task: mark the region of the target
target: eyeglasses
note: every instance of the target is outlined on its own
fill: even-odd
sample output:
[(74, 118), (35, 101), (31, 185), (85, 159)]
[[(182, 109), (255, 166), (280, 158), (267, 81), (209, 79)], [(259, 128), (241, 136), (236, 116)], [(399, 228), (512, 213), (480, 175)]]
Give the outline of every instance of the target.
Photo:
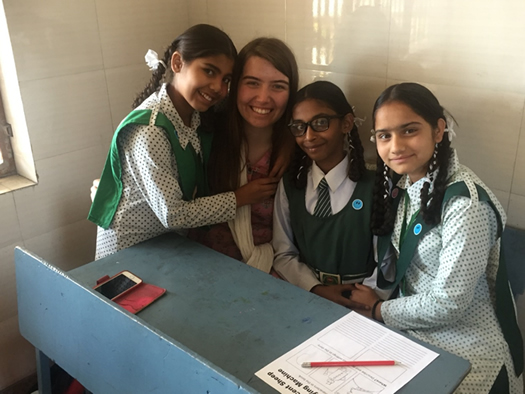
[(312, 130), (316, 132), (322, 132), (328, 130), (330, 126), (330, 120), (343, 118), (346, 115), (332, 115), (328, 116), (322, 116), (314, 119), (309, 122), (293, 121), (288, 125), (292, 134), (296, 137), (300, 137), (306, 133), (308, 127), (311, 127)]

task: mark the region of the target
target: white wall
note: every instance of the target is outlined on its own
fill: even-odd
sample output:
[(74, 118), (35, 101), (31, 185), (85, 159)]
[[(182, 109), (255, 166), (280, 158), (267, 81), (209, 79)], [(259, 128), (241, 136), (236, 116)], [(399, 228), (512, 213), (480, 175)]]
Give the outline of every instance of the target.
[(92, 180), (100, 175), (113, 130), (130, 109), (134, 95), (144, 86), (150, 75), (143, 59), (148, 47), (162, 52), (176, 36), (188, 27), (188, 9), (186, 0), (79, 0), (73, 1), (3, 0), (16, 66), (39, 182), (37, 186), (0, 196), (0, 391), (35, 371), (35, 351), (18, 333), (13, 248), (20, 245), (67, 270), (93, 260), (96, 227), (85, 219), (90, 205), (89, 190)]
[(368, 141), (372, 103), (384, 88), (399, 81), (415, 81), (428, 85), (460, 123), (456, 145), (462, 162), (474, 169), (498, 196), (509, 214), (509, 225), (525, 229), (525, 31), (522, 20), (525, 13), (525, 2), (518, 0), (495, 2), (491, 0), (312, 0), (152, 0), (78, 0), (74, 1), (4, 0), (4, 4), (40, 183), (35, 187), (0, 196), (0, 390), (35, 370), (33, 349), (18, 335), (12, 247), (19, 244), (67, 270), (93, 259), (95, 228), (85, 220), (89, 206), (89, 188), (92, 180), (100, 174), (112, 131), (128, 110), (133, 97), (150, 75), (143, 62), (143, 55), (149, 47), (160, 53), (173, 38), (191, 24), (205, 22), (220, 26), (230, 34), (239, 49), (251, 39), (261, 35), (270, 35), (286, 40), (297, 55), (303, 85), (319, 77), (328, 78), (341, 86), (357, 109), (358, 116), (369, 118), (361, 129), (369, 158), (373, 158), (373, 147)]

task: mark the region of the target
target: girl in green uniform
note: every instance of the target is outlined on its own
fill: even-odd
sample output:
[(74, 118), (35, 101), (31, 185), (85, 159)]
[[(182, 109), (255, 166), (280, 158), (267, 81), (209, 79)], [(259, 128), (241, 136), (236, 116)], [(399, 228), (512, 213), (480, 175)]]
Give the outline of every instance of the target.
[(346, 294), (353, 288), (352, 283), (365, 281), (372, 286), (376, 282), (372, 276), (374, 267), (373, 237), (370, 228), (372, 193), (374, 182), (374, 173), (366, 170), (363, 152), (352, 108), (339, 88), (329, 81), (318, 81), (304, 87), (297, 94), (290, 129), (297, 142), (296, 154), (290, 169), (279, 185), (275, 200), (273, 245), (275, 250), (274, 269), (286, 280), (300, 287), (345, 306), (353, 306)]
[(228, 221), (235, 217), (237, 207), (263, 201), (275, 192), (277, 180), (270, 178), (257, 179), (233, 191), (209, 196), (206, 169), (211, 146), (211, 122), (200, 112), (205, 112), (226, 97), (237, 52), (231, 40), (224, 32), (210, 25), (197, 25), (190, 28), (174, 40), (160, 60), (153, 56), (147, 62), (154, 71), (150, 82), (134, 103), (135, 109), (121, 123), (114, 136), (104, 170), (88, 218), (99, 226), (96, 255), (97, 259), (169, 231), (184, 233), (189, 228)]

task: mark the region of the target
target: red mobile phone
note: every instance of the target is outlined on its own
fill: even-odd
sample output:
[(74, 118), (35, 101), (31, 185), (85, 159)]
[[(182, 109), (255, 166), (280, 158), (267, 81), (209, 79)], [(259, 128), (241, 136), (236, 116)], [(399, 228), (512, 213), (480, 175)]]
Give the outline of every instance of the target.
[(98, 292), (108, 298), (112, 300), (126, 293), (135, 288), (142, 283), (142, 280), (138, 277), (130, 272), (125, 270), (117, 274), (101, 284), (94, 287), (94, 290)]

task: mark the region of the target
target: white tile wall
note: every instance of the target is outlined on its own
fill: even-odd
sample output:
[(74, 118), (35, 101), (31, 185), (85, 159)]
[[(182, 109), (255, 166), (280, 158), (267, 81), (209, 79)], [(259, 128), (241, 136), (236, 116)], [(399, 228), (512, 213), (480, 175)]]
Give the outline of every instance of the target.
[(8, 23), (19, 80), (24, 81), (51, 77), (95, 70), (102, 68), (103, 62), (99, 36), (96, 8), (94, 0), (80, 0), (72, 2), (66, 2), (59, 0), (51, 0), (44, 2), (37, 0), (18, 1), (14, 0), (6, 0), (4, 5)]
[(523, 69), (525, 62), (525, 53), (523, 46), (525, 31), (522, 27), (522, 21), (525, 14), (525, 2), (518, 0), (507, 0), (504, 4), (490, 0), (479, 0), (474, 3), (468, 0), (418, 1), (392, 0), (392, 23), (390, 27), (389, 66), (389, 78), (404, 80), (416, 80), (430, 83), (518, 92), (525, 93), (525, 80)]
[(380, 2), (379, 6), (361, 6), (351, 1), (319, 1), (287, 0), (286, 40), (294, 48), (300, 68), (328, 71), (372, 77), (385, 78), (387, 73), (389, 28), (390, 22), (390, 1)]
[(227, 32), (233, 40), (239, 51), (249, 41), (260, 36), (270, 36), (282, 39), (285, 39), (285, 1), (281, 0), (250, 1), (242, 0), (220, 0), (218, 1), (207, 1), (207, 7), (208, 23), (218, 26)]
[(101, 173), (101, 167), (102, 159), (99, 147), (93, 147), (37, 161), (39, 172), (39, 185), (20, 190), (15, 193), (15, 200), (23, 239), (26, 240), (47, 233), (76, 222), (86, 219), (90, 205), (89, 190), (93, 179)]
[(109, 95), (109, 99), (112, 121), (112, 127), (110, 133), (104, 133), (103, 139), (111, 141), (113, 132), (124, 117), (128, 114), (132, 107), (132, 103), (134, 99), (144, 88), (151, 77), (151, 73), (145, 63), (140, 64), (120, 67), (106, 70), (107, 91)]
[(439, 99), (441, 104), (450, 111), (460, 125), (455, 128), (457, 135), (457, 140), (452, 142), (457, 151), (461, 162), (475, 171), (489, 187), (509, 193), (511, 189), (512, 179), (516, 157), (525, 95), (504, 91), (499, 91), (444, 85), (424, 84), (430, 88)]
[[(57, 228), (36, 237), (25, 240), (25, 247), (32, 252), (62, 269), (66, 271), (76, 268), (88, 261), (94, 260), (94, 256), (96, 236), (96, 225), (86, 220), (81, 220), (72, 224)], [(83, 243), (78, 241), (83, 239)]]
[(89, 72), (50, 78), (27, 81), (21, 83), (21, 93), (24, 98), (24, 106), (28, 128), (31, 132), (31, 139), (35, 161), (100, 145), (102, 135), (112, 134), (113, 127), (111, 120), (107, 86), (104, 70)]
[(149, 48), (159, 53), (159, 57), (163, 56), (165, 50), (177, 36), (188, 27), (188, 10), (186, 1), (178, 0), (150, 0), (146, 2), (139, 0), (93, 0), (96, 4), (100, 40), (102, 47), (104, 65), (106, 69), (136, 64), (144, 64), (144, 56)]

